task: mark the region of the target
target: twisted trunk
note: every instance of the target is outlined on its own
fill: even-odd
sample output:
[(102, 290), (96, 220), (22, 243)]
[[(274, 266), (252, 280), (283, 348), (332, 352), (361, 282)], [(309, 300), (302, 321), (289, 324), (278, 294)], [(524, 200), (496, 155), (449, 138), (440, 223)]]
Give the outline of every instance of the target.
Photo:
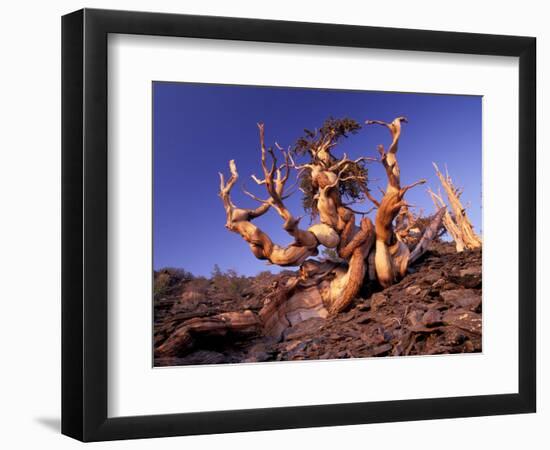
[(384, 288), (388, 287), (405, 275), (409, 261), (409, 251), (407, 246), (399, 240), (394, 230), (394, 221), (402, 208), (407, 206), (404, 197), (405, 193), (414, 186), (425, 183), (423, 179), (402, 188), (400, 178), (400, 169), (398, 164), (397, 155), (399, 140), (401, 133), (402, 122), (407, 122), (407, 118), (399, 117), (390, 123), (379, 121), (367, 121), (367, 124), (376, 124), (384, 126), (389, 130), (392, 140), (387, 152), (381, 144), (378, 148), (380, 155), (380, 161), (385, 169), (388, 181), (385, 193), (381, 201), (374, 201), (378, 208), (375, 221), (376, 238), (375, 255), (374, 259), (376, 275), (379, 282)]
[[(156, 350), (156, 356), (174, 356), (187, 353), (201, 338), (232, 335), (239, 337), (261, 334), (279, 340), (287, 328), (311, 317), (324, 317), (344, 311), (358, 295), (364, 282), (377, 280), (382, 287), (388, 287), (405, 275), (409, 264), (418, 259), (436, 235), (442, 221), (449, 220), (446, 208), (440, 209), (411, 254), (406, 242), (408, 228), (401, 227), (396, 234), (394, 223), (401, 210), (405, 216), (407, 205), (403, 197), (409, 189), (426, 181), (424, 179), (402, 188), (397, 153), (404, 117), (398, 117), (392, 122), (370, 121), (366, 123), (382, 125), (389, 130), (392, 139), (387, 152), (381, 144), (378, 149), (388, 182), (381, 201), (377, 201), (367, 190), (365, 194), (378, 207), (374, 223), (365, 215), (356, 225), (356, 212), (342, 203), (340, 192), (341, 183), (352, 180), (366, 187), (366, 172), (348, 171), (349, 166), (369, 158), (363, 157), (351, 162), (346, 155), (340, 160), (336, 160), (329, 151), (335, 144), (334, 133), (327, 133), (310, 151), (312, 162), (298, 167), (290, 155), (277, 145), (283, 156), (283, 162), (280, 166), (273, 150), (264, 146), (264, 124), (258, 124), (263, 178), (252, 176), (257, 185), (265, 187), (269, 198), (262, 199), (243, 189), (244, 193), (261, 204), (255, 209), (238, 208), (231, 199), (231, 192), (239, 177), (235, 161), (229, 161), (230, 177), (226, 182), (224, 175), (220, 173), (220, 194), (226, 214), (226, 228), (242, 237), (257, 258), (281, 266), (300, 266), (299, 274), (288, 278), (286, 282), (267, 295), (263, 306), (258, 313), (248, 310), (231, 312), (187, 320)], [(300, 228), (300, 218), (294, 217), (283, 201), (289, 196), (284, 192), (292, 169), (310, 171), (311, 181), (316, 191), (315, 200), (320, 222), (311, 226), (306, 230)], [(272, 208), (282, 218), (284, 229), (295, 241), (286, 247), (275, 244), (269, 235), (252, 222), (263, 215)], [(344, 263), (310, 260), (317, 254), (319, 244), (335, 250)], [(469, 223), (464, 214), (457, 225), (462, 230), (467, 229)], [(449, 188), (453, 197), (452, 208), (459, 208), (458, 197), (453, 189)], [(471, 242), (472, 235), (463, 231)]]

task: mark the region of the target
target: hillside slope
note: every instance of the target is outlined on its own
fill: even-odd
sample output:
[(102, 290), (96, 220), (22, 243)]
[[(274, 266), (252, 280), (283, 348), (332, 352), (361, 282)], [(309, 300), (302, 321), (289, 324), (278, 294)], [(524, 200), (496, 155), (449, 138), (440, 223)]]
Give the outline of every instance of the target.
[[(482, 314), (481, 294), (482, 290), (481, 273), (482, 256), (480, 250), (457, 253), (450, 243), (434, 243), (423, 259), (414, 265), (412, 272), (397, 284), (378, 292), (362, 292), (363, 297), (356, 299), (348, 311), (327, 319), (313, 318), (304, 321), (286, 330), (282, 341), (278, 342), (260, 335), (246, 336), (201, 337), (188, 354), (155, 359), (155, 366), (299, 360), (480, 352), (481, 348)], [(176, 270), (165, 270), (155, 273), (154, 328), (154, 344), (157, 348), (186, 320), (197, 317), (206, 317), (225, 312), (248, 310), (258, 312), (265, 302), (293, 273), (289, 271), (276, 275), (264, 272), (256, 277), (240, 277), (235, 274), (218, 274), (210, 279), (196, 278), (185, 272)]]

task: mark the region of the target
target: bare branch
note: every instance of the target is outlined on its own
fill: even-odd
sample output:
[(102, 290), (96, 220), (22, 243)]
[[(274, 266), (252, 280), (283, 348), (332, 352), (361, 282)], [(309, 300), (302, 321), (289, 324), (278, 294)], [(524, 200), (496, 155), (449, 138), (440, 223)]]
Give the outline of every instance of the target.
[[(468, 217), (465, 209), (460, 200), (461, 191), (454, 186), (446, 168), (446, 175), (442, 174), (437, 165), (433, 163), (434, 168), (442, 186), (445, 191), (450, 207), (454, 214), (454, 218), (448, 219), (444, 217), (444, 223), (447, 229), (457, 244), (457, 251), (461, 251), (462, 245), (466, 248), (471, 249), (481, 247), (481, 240), (474, 231), (473, 226)], [(439, 199), (440, 203), (444, 203), (440, 195)]]
[(233, 231), (239, 232), (237, 222), (246, 222), (265, 214), (271, 206), (269, 203), (264, 203), (256, 209), (251, 209), (237, 208), (233, 202), (230, 194), (233, 187), (238, 179), (238, 174), (236, 165), (233, 159), (229, 163), (231, 175), (230, 179), (226, 183), (223, 173), (219, 173), (220, 181), (220, 190), (219, 195), (222, 199), (226, 213), (226, 227)]
[(371, 213), (373, 211), (377, 209), (377, 207), (375, 206), (371, 207), (371, 208), (364, 212), (353, 209), (351, 207), (347, 206), (347, 210), (348, 209), (354, 213), (360, 215), (367, 215)]
[(266, 180), (260, 180), (260, 179), (255, 176), (257, 175), (252, 174), (251, 177), (258, 185), (262, 185), (266, 184)]
[(245, 186), (243, 185), (241, 188), (244, 194), (256, 201), (260, 203), (267, 204), (271, 205), (270, 204), (270, 199), (265, 200), (258, 197), (253, 194), (247, 190)]
[(368, 199), (378, 208), (380, 207), (380, 202), (373, 196), (372, 195), (369, 189), (368, 188), (364, 190), (364, 192)]
[(327, 169), (331, 171), (336, 171), (340, 170), (342, 166), (346, 166), (349, 164), (359, 164), (360, 162), (367, 161), (377, 161), (377, 159), (376, 158), (368, 157), (360, 157), (354, 160), (352, 160), (348, 159), (347, 153), (343, 153), (343, 158), (331, 166), (331, 167)]
[(406, 117), (401, 116), (394, 119), (391, 123), (387, 123), (382, 121), (374, 120), (368, 120), (365, 122), (367, 125), (376, 124), (384, 126), (388, 129), (391, 135), (392, 139), (392, 143), (388, 149), (388, 153), (395, 154), (397, 151), (399, 138), (401, 133), (401, 122), (407, 123), (408, 121)]
[(421, 179), (411, 184), (406, 186), (401, 189), (402, 195), (403, 195), (409, 190), (416, 186), (421, 185), (426, 183), (426, 179)]
[(421, 238), (415, 248), (409, 256), (409, 265), (416, 261), (419, 257), (423, 255), (427, 249), (430, 243), (438, 234), (444, 216), (446, 212), (446, 207), (441, 207), (437, 212), (423, 234)]
[(311, 170), (314, 169), (315, 165), (313, 164), (304, 164), (300, 165), (296, 164), (291, 154), (289, 153), (288, 153), (290, 164), (290, 166), (296, 169), (296, 170), (301, 171), (307, 169)]

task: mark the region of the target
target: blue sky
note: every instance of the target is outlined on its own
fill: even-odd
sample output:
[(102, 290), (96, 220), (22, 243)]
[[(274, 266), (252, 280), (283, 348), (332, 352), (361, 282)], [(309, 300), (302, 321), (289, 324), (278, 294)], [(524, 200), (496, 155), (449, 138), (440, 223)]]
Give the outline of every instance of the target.
[[(153, 82), (154, 229), (154, 269), (169, 266), (183, 268), (197, 275), (208, 275), (216, 263), (223, 271), (232, 268), (243, 274), (253, 275), (260, 271), (278, 269), (253, 257), (246, 242), (238, 235), (225, 229), (225, 214), (218, 192), (219, 185), (218, 172), (228, 173), (228, 161), (235, 158), (240, 176), (239, 184), (233, 190), (233, 200), (238, 206), (254, 207), (258, 204), (241, 193), (240, 185), (243, 181), (248, 189), (263, 197), (264, 192), (249, 178), (252, 173), (260, 175), (260, 156), (256, 123), (265, 122), (266, 144), (271, 145), (276, 141), (284, 147), (294, 144), (305, 128), (312, 129), (320, 126), (327, 117), (350, 117), (361, 123), (368, 119), (390, 121), (397, 116), (406, 115), (410, 122), (404, 125), (398, 155), (403, 186), (425, 177), (429, 186), (437, 190), (439, 184), (432, 165), (433, 160), (443, 169), (446, 163), (454, 183), (464, 188), (462, 198), (476, 230), (481, 233), (481, 97), (467, 96), (243, 86)], [(378, 126), (368, 126), (342, 142), (333, 152), (337, 156), (347, 153), (350, 158), (362, 156), (377, 156), (376, 146), (381, 143), (387, 147), (390, 141), (388, 130)], [(271, 211), (255, 221), (277, 244), (284, 245), (292, 241), (282, 229), (280, 216)], [(428, 214), (435, 210), (424, 185), (407, 192), (406, 200)], [(374, 194), (378, 194), (376, 186), (386, 187), (385, 174), (380, 163), (370, 163), (369, 170), (370, 186)], [(294, 215), (302, 215), (299, 190), (287, 203)], [(371, 206), (368, 202), (355, 208), (365, 210)], [(305, 216), (301, 224), (306, 227), (310, 220)]]

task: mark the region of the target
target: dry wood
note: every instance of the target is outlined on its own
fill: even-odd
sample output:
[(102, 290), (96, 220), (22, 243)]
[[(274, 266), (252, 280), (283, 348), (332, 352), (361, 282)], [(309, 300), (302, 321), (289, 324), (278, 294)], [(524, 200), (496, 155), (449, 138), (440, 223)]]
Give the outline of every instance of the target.
[(442, 222), (447, 232), (451, 236), (455, 243), (455, 247), (457, 252), (461, 252), (464, 250), (465, 246), (461, 236), (460, 230), (456, 224), (453, 220), (443, 200), (440, 195), (435, 194), (431, 189), (428, 189), (428, 192), (432, 199), (436, 207), (441, 209), (444, 208), (445, 212), (442, 219)]
[(441, 226), (442, 220), (446, 212), (446, 207), (441, 207), (437, 212), (433, 218), (431, 222), (426, 229), (422, 237), (418, 243), (415, 248), (411, 253), (409, 257), (409, 264), (413, 263), (424, 254), (428, 247), (430, 243), (438, 233)]
[[(443, 175), (436, 164), (432, 163), (443, 188), (445, 191), (450, 207), (453, 212), (453, 216), (447, 215), (444, 222), (447, 229), (455, 241), (457, 247), (457, 251), (462, 251), (463, 248), (470, 249), (481, 248), (482, 243), (481, 239), (475, 232), (472, 224), (468, 217), (465, 209), (460, 200), (461, 191), (455, 187), (448, 173)], [(435, 204), (436, 203), (443, 204), (442, 196), (436, 196), (433, 192), (429, 192)]]
[[(246, 209), (236, 206), (230, 195), (239, 177), (235, 160), (229, 162), (229, 179), (220, 173), (219, 193), (226, 213), (226, 228), (242, 237), (257, 258), (281, 266), (296, 266), (300, 268), (296, 275), (284, 276), (284, 280), (262, 295), (262, 305), (239, 311), (222, 312), (215, 310), (197, 317), (192, 314), (179, 314), (174, 321), (167, 321), (159, 334), (154, 356), (161, 359), (180, 357), (193, 349), (198, 341), (220, 337), (234, 337), (238, 339), (262, 335), (272, 341), (282, 341), (286, 330), (309, 319), (320, 320), (331, 316), (329, 322), (336, 319), (338, 314), (351, 308), (365, 283), (388, 287), (406, 276), (408, 267), (420, 258), (438, 235), (442, 224), (453, 238), (459, 252), (466, 248), (480, 248), (481, 240), (475, 233), (459, 198), (460, 194), (448, 175), (444, 176), (434, 164), (438, 176), (449, 200), (450, 208), (446, 207), (442, 197), (428, 190), (438, 212), (419, 228), (420, 215), (415, 217), (404, 198), (409, 189), (425, 183), (424, 179), (402, 186), (397, 153), (405, 117), (398, 117), (391, 122), (372, 120), (365, 122), (386, 127), (392, 140), (386, 150), (382, 144), (378, 146), (379, 158), (361, 157), (351, 161), (345, 153), (340, 160), (331, 153), (337, 142), (336, 131), (310, 133), (307, 151), (311, 161), (297, 165), (289, 151), (276, 144), (277, 153), (265, 143), (264, 125), (258, 123), (261, 176), (251, 175), (256, 185), (265, 190), (264, 196), (254, 194), (243, 188), (244, 193), (259, 203), (257, 208)], [(410, 333), (402, 336), (393, 351), (401, 354), (418, 351), (415, 333), (427, 333), (438, 328), (440, 321), (475, 334), (480, 326), (475, 311), (480, 304), (474, 292), (468, 304), (459, 304), (460, 308), (470, 307), (470, 315), (442, 314), (438, 311), (397, 311), (388, 326), (410, 322)], [(300, 218), (293, 215), (285, 203), (294, 188), (287, 187), (292, 174), (308, 174), (313, 191), (313, 203), (320, 219), (306, 230), (300, 227)], [(255, 224), (254, 220), (266, 214), (272, 208), (282, 219), (282, 227), (294, 240), (289, 246), (280, 246), (274, 243), (270, 236)], [(376, 210), (374, 223), (366, 216), (369, 212), (360, 212), (352, 208), (354, 201), (347, 203), (342, 202), (342, 185), (347, 182), (361, 186), (360, 192), (373, 203)], [(386, 172), (387, 184), (379, 201), (366, 187), (366, 169), (360, 165), (366, 161), (376, 161), (382, 164)], [(320, 261), (310, 258), (318, 254), (319, 245), (335, 250), (339, 261)], [(369, 300), (373, 314), (387, 303), (387, 298), (379, 292)], [(393, 347), (377, 340), (371, 350), (372, 355), (383, 355)], [(371, 315), (361, 318), (366, 323), (371, 320)], [(453, 294), (448, 294), (449, 302), (453, 304)], [(365, 337), (357, 332), (355, 337), (360, 340)], [(212, 361), (216, 360), (215, 355), (210, 355)]]
[(399, 117), (390, 123), (370, 119), (366, 124), (375, 124), (384, 126), (389, 130), (392, 140), (387, 152), (381, 144), (378, 148), (381, 162), (385, 169), (388, 183), (383, 197), (380, 202), (376, 201), (377, 211), (375, 222), (376, 242), (374, 259), (377, 279), (383, 287), (388, 287), (405, 274), (408, 262), (408, 249), (405, 244), (399, 241), (394, 230), (394, 220), (402, 208), (408, 206), (403, 197), (408, 190), (418, 185), (425, 183), (423, 179), (402, 188), (400, 178), (401, 177), (397, 157), (398, 144), (402, 129), (402, 124), (407, 122), (406, 117)]
[(257, 315), (251, 311), (247, 310), (242, 312), (232, 312), (224, 313), (209, 317), (204, 317), (191, 319), (185, 322), (161, 345), (156, 349), (155, 353), (157, 357), (175, 356), (184, 354), (193, 348), (195, 338), (202, 338), (205, 336), (225, 336), (229, 333), (245, 335), (257, 334), (261, 329), (261, 325)]
[[(265, 144), (264, 124), (258, 124), (263, 178), (252, 175), (252, 179), (267, 191), (267, 198), (262, 198), (245, 190), (245, 194), (261, 204), (255, 209), (238, 208), (231, 200), (231, 191), (239, 177), (235, 161), (229, 161), (230, 177), (226, 182), (224, 175), (220, 173), (220, 194), (226, 213), (226, 228), (238, 234), (248, 243), (255, 257), (280, 266), (300, 266), (300, 277), (292, 277), (271, 296), (267, 298), (258, 315), (250, 311), (227, 313), (185, 321), (156, 351), (161, 355), (172, 355), (191, 347), (196, 338), (215, 335), (258, 333), (280, 339), (286, 328), (311, 317), (324, 317), (344, 311), (357, 296), (365, 280), (375, 280), (385, 288), (405, 275), (409, 265), (424, 253), (430, 241), (436, 236), (441, 222), (449, 219), (446, 209), (441, 208), (411, 253), (406, 243), (408, 235), (414, 228), (416, 221), (403, 198), (408, 190), (426, 182), (421, 180), (402, 187), (397, 152), (403, 124), (407, 122), (407, 118), (399, 117), (392, 122), (370, 121), (365, 123), (382, 125), (390, 131), (391, 142), (386, 151), (382, 145), (378, 146), (379, 161), (386, 170), (387, 185), (379, 202), (368, 190), (364, 193), (374, 204), (377, 210), (374, 225), (370, 219), (341, 201), (340, 184), (350, 180), (366, 183), (366, 178), (348, 171), (348, 167), (375, 159), (366, 157), (351, 160), (345, 155), (339, 160), (330, 153), (336, 142), (332, 133), (319, 138), (309, 150), (311, 161), (306, 164), (296, 164), (290, 153), (276, 144), (277, 149), (281, 152), (283, 162), (279, 164), (274, 151)], [(311, 226), (306, 230), (299, 228), (300, 218), (294, 217), (283, 201), (288, 197), (286, 185), (293, 170), (298, 172), (309, 171), (312, 185), (316, 191), (315, 200), (320, 222)], [(254, 224), (253, 220), (265, 214), (272, 207), (283, 220), (283, 229), (294, 238), (294, 242), (285, 247), (275, 244), (267, 234)], [(318, 245), (334, 248), (345, 263), (321, 262), (308, 259), (318, 254)], [(356, 214), (363, 216), (358, 226), (355, 219)]]

